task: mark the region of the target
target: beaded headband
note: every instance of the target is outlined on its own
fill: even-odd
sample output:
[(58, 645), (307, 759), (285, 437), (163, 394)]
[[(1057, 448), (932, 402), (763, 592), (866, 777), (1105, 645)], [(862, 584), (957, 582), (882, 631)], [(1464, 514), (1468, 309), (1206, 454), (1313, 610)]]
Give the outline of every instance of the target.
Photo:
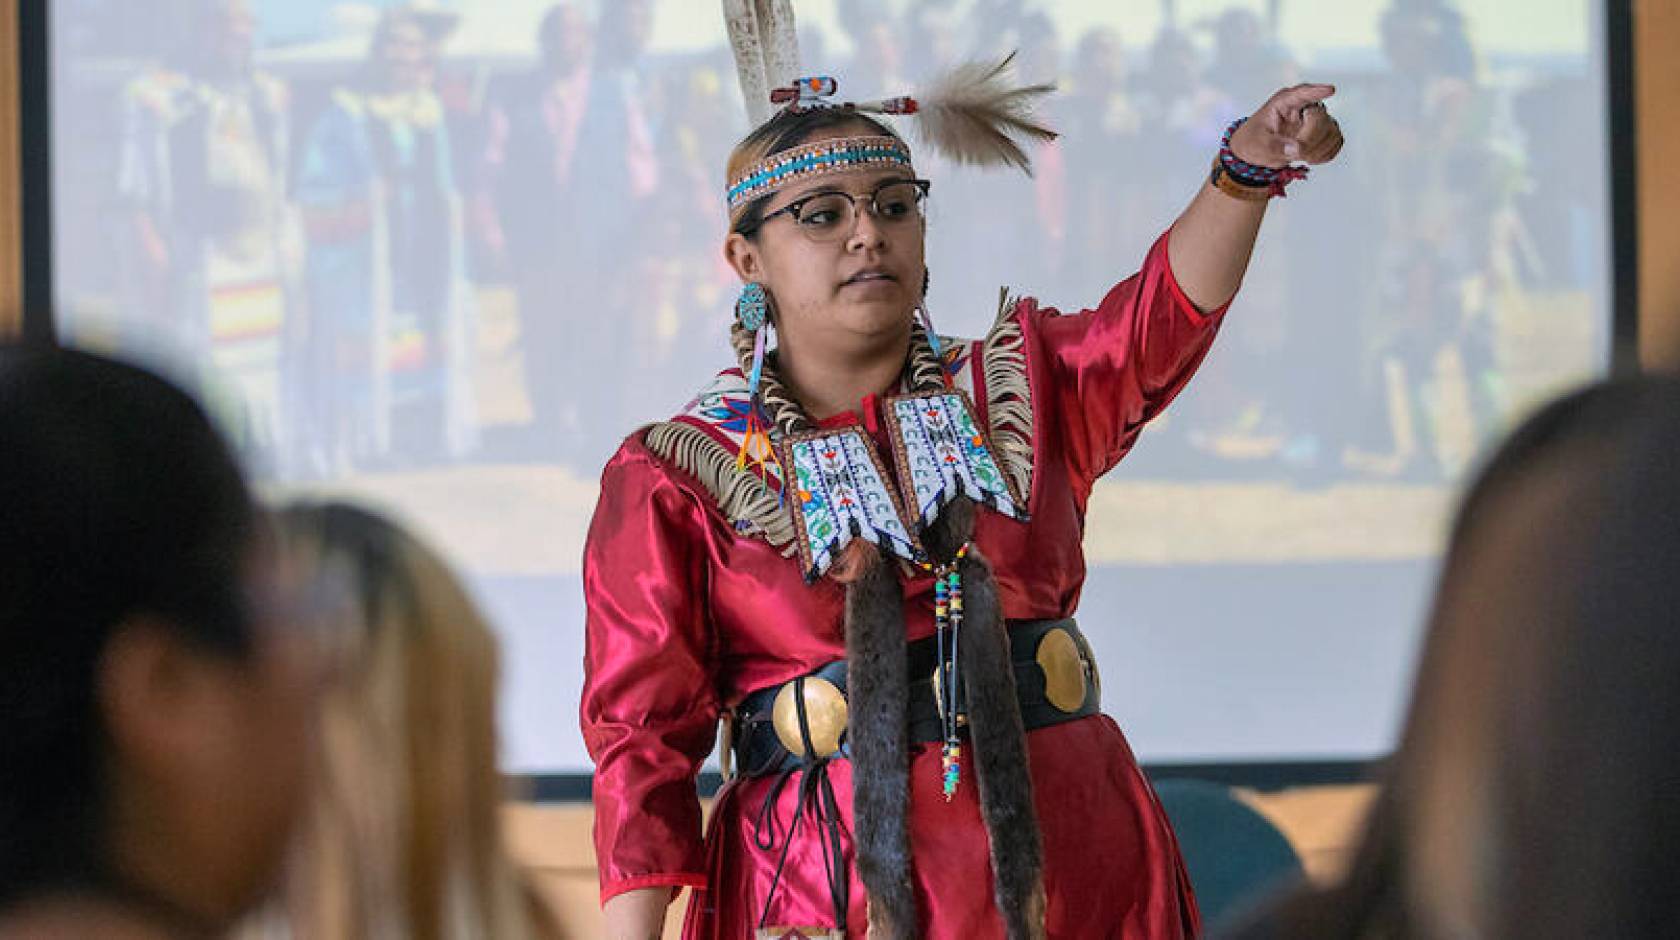
[(730, 213), (747, 203), (793, 184), (829, 174), (873, 167), (895, 167), (913, 171), (911, 153), (904, 141), (888, 136), (863, 136), (820, 140), (777, 153), (749, 169), (729, 186), (727, 197)]
[[(917, 131), (938, 152), (957, 163), (1015, 166), (1030, 174), (1030, 161), (1018, 140), (1047, 141), (1056, 138), (1055, 132), (1037, 121), (1032, 112), (1033, 101), (1054, 89), (1050, 84), (1015, 86), (1008, 77), (1014, 54), (994, 63), (974, 62), (959, 66), (921, 93), (865, 102), (838, 102), (831, 99), (838, 93), (838, 81), (828, 76), (803, 77), (786, 86), (770, 88), (766, 96), (785, 113), (838, 109), (862, 113), (917, 116)], [(814, 177), (875, 166), (891, 166), (913, 171), (909, 147), (897, 137), (879, 135), (818, 141), (772, 155), (730, 181), (726, 196), (731, 215), (753, 200)]]

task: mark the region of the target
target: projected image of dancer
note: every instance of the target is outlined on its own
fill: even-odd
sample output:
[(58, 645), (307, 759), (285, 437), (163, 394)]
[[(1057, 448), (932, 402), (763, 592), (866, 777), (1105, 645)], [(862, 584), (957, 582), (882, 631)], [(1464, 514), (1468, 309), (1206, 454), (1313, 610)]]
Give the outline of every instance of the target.
[[(582, 727), (593, 760), (597, 848), (609, 937), (656, 937), (676, 888), (693, 887), (685, 937), (1191, 938), (1200, 921), (1173, 833), (1117, 724), (1104, 714), (1092, 652), (1073, 617), (1085, 575), (1081, 538), (1087, 495), (1190, 379), (1207, 353), (1245, 270), (1270, 199), (1340, 152), (1343, 136), (1324, 104), (1330, 85), (1286, 87), (1231, 127), (1189, 205), (1128, 276), (1090, 309), (1070, 316), (1005, 294), (990, 332), (976, 341), (939, 335), (924, 301), (930, 278), (1001, 277), (991, 270), (930, 271), (925, 261), (926, 203), (939, 187), (917, 176), (913, 149), (881, 115), (895, 115), (950, 161), (1028, 168), (1030, 147), (1053, 136), (1032, 111), (1051, 87), (1015, 85), (1007, 60), (961, 66), (912, 96), (848, 103), (833, 78), (782, 83), (798, 61), (787, 5), (732, 3), (731, 32), (754, 130), (736, 146), (727, 166), (725, 255), (742, 284), (730, 334), (739, 365), (718, 375), (679, 415), (631, 434), (607, 467), (584, 559), (588, 616)], [(704, 839), (694, 779), (722, 721), (727, 731), (726, 777)], [(999, 217), (995, 226), (1029, 226), (1033, 220)]]
[(277, 446), (283, 433), (283, 335), (297, 331), (298, 236), (294, 214), (286, 201), (284, 180), (289, 144), (289, 92), (279, 80), (257, 69), (252, 61), (255, 18), (248, 0), (194, 0), (179, 25), (191, 25), (167, 62), (130, 82), (124, 91), (118, 195), (132, 217), (131, 237), (125, 240), (128, 276), (127, 303), (137, 321), (151, 325), (161, 339), (214, 369), (243, 403), (244, 417), (236, 426), (242, 444), (263, 451)]
[(436, 461), (465, 455), (476, 445), (477, 429), (472, 380), (474, 337), (472, 310), (464, 276), (461, 199), (456, 186), (444, 107), (434, 88), (439, 45), (456, 24), (452, 16), (428, 8), (401, 6), (388, 9), (379, 21), (360, 80), (335, 91), (304, 146), (297, 186), (309, 234), (308, 282), (313, 319), (309, 344), (314, 357), (312, 425), (322, 469), (340, 471), (370, 463)]

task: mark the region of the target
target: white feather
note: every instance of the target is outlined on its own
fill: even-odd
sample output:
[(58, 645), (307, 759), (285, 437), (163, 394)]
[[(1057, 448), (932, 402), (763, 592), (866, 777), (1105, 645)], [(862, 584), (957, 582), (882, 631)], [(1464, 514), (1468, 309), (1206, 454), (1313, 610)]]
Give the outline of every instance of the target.
[(773, 110), (769, 97), (772, 89), (789, 84), (801, 75), (796, 29), (791, 0), (722, 0), (723, 12), (748, 117), (754, 127), (768, 120)]
[(795, 17), (791, 0), (756, 0), (759, 10), (759, 20), (764, 24), (767, 38), (765, 60), (769, 81), (772, 88), (790, 85), (803, 75)]

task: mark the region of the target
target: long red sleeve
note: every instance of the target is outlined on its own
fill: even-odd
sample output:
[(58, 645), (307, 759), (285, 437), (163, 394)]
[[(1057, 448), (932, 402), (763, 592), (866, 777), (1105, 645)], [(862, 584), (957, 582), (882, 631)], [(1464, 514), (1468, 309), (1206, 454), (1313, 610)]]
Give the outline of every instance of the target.
[(715, 660), (714, 637), (706, 616), (705, 512), (692, 494), (678, 486), (638, 441), (631, 439), (607, 466), (585, 550), (584, 577), (587, 602), (586, 673), (581, 706), (583, 737), (597, 768), (594, 779), (595, 837), (603, 900), (631, 889), (662, 886), (704, 886), (706, 882), (700, 807), (694, 782), (701, 763), (713, 747), (719, 711), (713, 679)]
[[(1174, 278), (1167, 257), (1170, 232), (1156, 241), (1139, 271), (1113, 288), (1096, 308), (1071, 315), (1027, 305), (1020, 315), (1032, 354), (1035, 421), (1059, 434), (1061, 457), (1082, 499), (1096, 479), (1114, 467), (1133, 445), (1143, 425), (1163, 410), (1186, 384), (1207, 354), (1228, 305), (1206, 314), (1198, 312)], [(1037, 448), (1041, 460), (1046, 448)]]

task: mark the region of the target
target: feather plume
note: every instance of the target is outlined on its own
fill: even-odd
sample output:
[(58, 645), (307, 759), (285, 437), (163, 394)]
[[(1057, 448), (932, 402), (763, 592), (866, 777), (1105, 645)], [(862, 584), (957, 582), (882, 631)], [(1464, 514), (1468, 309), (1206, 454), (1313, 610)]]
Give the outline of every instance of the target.
[(793, 83), (800, 75), (796, 25), (790, 0), (722, 0), (723, 11), (749, 121), (756, 127), (769, 119), (772, 112), (770, 90)]
[(768, 39), (765, 45), (765, 63), (769, 85), (773, 88), (791, 85), (803, 75), (795, 17), (791, 0), (756, 0), (760, 10), (760, 20), (765, 26)]
[(1031, 176), (1031, 162), (1023, 144), (1053, 140), (1059, 135), (1036, 118), (1034, 111), (1038, 100), (1056, 89), (1052, 82), (1022, 86), (1011, 83), (1011, 69), (1015, 55), (1011, 53), (999, 61), (972, 61), (958, 66), (934, 82), (924, 93), (917, 95), (916, 130), (922, 141), (955, 162), (983, 166), (1014, 166)]

